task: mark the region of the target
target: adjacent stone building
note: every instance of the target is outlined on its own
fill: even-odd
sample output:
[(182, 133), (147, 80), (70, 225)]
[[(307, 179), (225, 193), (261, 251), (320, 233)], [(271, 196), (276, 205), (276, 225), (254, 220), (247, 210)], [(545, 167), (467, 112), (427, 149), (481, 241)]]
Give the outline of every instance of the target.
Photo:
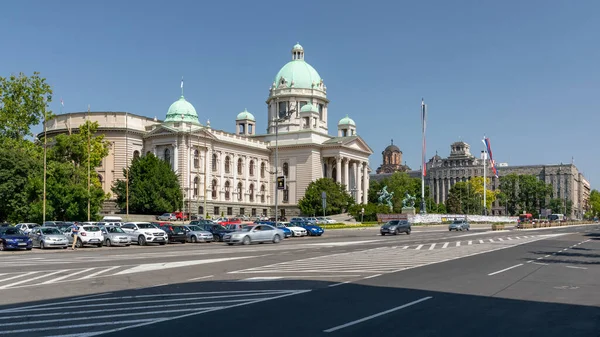
[[(276, 193), (280, 215), (288, 217), (299, 214), (298, 204), (310, 182), (323, 177), (330, 177), (346, 186), (358, 203), (367, 203), (369, 183), (369, 157), (373, 151), (358, 134), (356, 123), (346, 115), (337, 124), (336, 136), (329, 135), (329, 118), (327, 88), (316, 70), (304, 60), (304, 49), (297, 43), (291, 50), (292, 59), (280, 69), (270, 87), (266, 102), (268, 119), (267, 134), (258, 135), (255, 117), (247, 109), (236, 115), (234, 133), (213, 129), (209, 123), (201, 124), (194, 106), (182, 96), (169, 107), (164, 120), (123, 112), (78, 112), (59, 115), (47, 122), (48, 137), (74, 131), (87, 120), (99, 122), (99, 133), (103, 133), (110, 144), (110, 152), (96, 171), (106, 193), (111, 193), (111, 188), (118, 179), (124, 180), (123, 170), (134, 158), (150, 153), (170, 163), (177, 174), (184, 193), (184, 203), (180, 208), (193, 214), (226, 215), (274, 215), (275, 195), (275, 172), (286, 177), (286, 188)], [(114, 202), (104, 210), (116, 210)], [(277, 146), (278, 162), (274, 161)]]
[[(511, 174), (524, 175), (533, 175), (553, 186), (552, 198), (572, 201), (572, 214), (565, 214), (572, 218), (580, 219), (588, 209), (590, 189), (590, 184), (574, 164), (532, 165), (512, 166), (505, 164), (497, 164), (498, 177)], [(436, 203), (443, 203), (447, 200), (449, 191), (454, 184), (461, 181), (467, 181), (473, 177), (483, 176), (485, 154), (482, 150), (479, 158), (471, 154), (469, 145), (461, 140), (450, 145), (450, 154), (447, 158), (443, 158), (436, 153), (427, 163), (427, 169), (426, 184), (429, 188), (431, 196)], [(494, 176), (490, 167), (486, 164), (486, 176), (490, 178), (491, 183), (489, 189), (496, 190), (499, 186), (499, 179)], [(506, 215), (506, 209), (497, 200), (492, 204), (491, 215)], [(378, 174), (372, 175), (372, 179), (379, 180), (391, 175), (391, 174)], [(413, 177), (420, 177), (420, 171), (408, 171), (409, 175)]]

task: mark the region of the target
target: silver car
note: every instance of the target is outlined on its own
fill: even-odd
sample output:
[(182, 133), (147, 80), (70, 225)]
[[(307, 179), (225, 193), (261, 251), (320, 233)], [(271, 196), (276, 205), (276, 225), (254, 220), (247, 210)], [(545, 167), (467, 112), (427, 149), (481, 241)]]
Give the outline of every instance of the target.
[(42, 249), (48, 248), (57, 247), (65, 249), (68, 247), (68, 238), (58, 228), (54, 227), (35, 227), (29, 235), (32, 241), (32, 246)]
[(213, 234), (196, 225), (187, 225), (183, 226), (185, 230), (188, 242), (196, 243), (197, 242), (206, 242), (208, 243), (214, 241)]
[(120, 227), (114, 226), (106, 226), (101, 228), (104, 238), (104, 245), (108, 247), (115, 245), (122, 246), (131, 246), (131, 237), (124, 232)]
[(284, 236), (283, 231), (272, 226), (263, 224), (259, 225), (252, 225), (245, 227), (239, 231), (228, 233), (223, 236), (223, 241), (230, 245), (238, 243), (248, 245), (254, 242), (268, 242), (279, 243)]
[(457, 231), (470, 230), (470, 226), (467, 220), (454, 220), (449, 226), (449, 231), (455, 230)]

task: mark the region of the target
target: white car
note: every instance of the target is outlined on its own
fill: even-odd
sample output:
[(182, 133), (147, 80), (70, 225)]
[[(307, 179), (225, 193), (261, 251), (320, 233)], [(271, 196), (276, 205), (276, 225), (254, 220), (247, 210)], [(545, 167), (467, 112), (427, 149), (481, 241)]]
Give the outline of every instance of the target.
[(131, 237), (132, 242), (137, 242), (137, 245), (144, 246), (148, 243), (158, 243), (161, 245), (165, 245), (168, 241), (168, 237), (167, 233), (163, 230), (156, 227), (148, 222), (127, 222), (122, 225), (121, 228), (125, 233)]
[[(100, 248), (103, 245), (104, 237), (101, 231), (100, 227), (93, 225), (83, 225), (78, 227), (79, 231), (77, 237), (77, 241), (75, 245), (78, 249), (86, 245), (95, 245)], [(65, 234), (70, 244), (72, 244), (74, 239), (72, 228), (70, 228)]]
[(40, 227), (40, 225), (35, 223), (20, 223), (14, 226), (19, 229), (22, 232), (27, 235), (31, 233), (32, 230), (36, 227)]
[(291, 232), (292, 233), (291, 236), (294, 237), (302, 237), (307, 235), (307, 231), (305, 228), (297, 226), (292, 226), (288, 223), (283, 223)]

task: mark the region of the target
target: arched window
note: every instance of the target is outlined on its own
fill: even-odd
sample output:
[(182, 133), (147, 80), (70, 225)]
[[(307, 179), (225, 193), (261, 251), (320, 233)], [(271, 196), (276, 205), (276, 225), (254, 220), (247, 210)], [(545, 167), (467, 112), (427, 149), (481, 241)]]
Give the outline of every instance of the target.
[(225, 161), (225, 173), (230, 173), (231, 169), (231, 161), (229, 156), (226, 156)]
[(167, 147), (164, 151), (164, 161), (168, 162), (170, 164), (171, 162), (170, 149), (168, 148)]
[(199, 167), (199, 152), (198, 150), (194, 150), (194, 168), (198, 169), (197, 168)]
[(204, 217), (205, 216), (204, 211), (204, 210), (203, 206), (199, 206), (198, 209), (198, 214)]
[(225, 199), (228, 200), (230, 199), (230, 182), (228, 181), (226, 181), (224, 186), (225, 190)]
[(242, 175), (243, 173), (243, 161), (240, 157), (238, 160), (238, 164), (237, 169), (239, 175)]
[(211, 187), (212, 193), (212, 197), (213, 199), (217, 199), (217, 181), (216, 179), (212, 181), (212, 185)]
[(284, 163), (283, 164), (283, 175), (287, 177), (289, 172), (289, 166), (287, 162), (286, 162)]
[(266, 166), (265, 162), (262, 162), (261, 165), (261, 178), (265, 178), (266, 168)]
[(215, 153), (213, 153), (212, 158), (212, 171), (217, 171), (217, 154)]
[(249, 189), (249, 200), (250, 202), (254, 202), (254, 185), (252, 184), (250, 184)]
[(140, 152), (137, 150), (136, 149), (133, 153), (133, 158), (134, 160), (139, 159), (140, 155)]
[(238, 200), (241, 201), (243, 200), (243, 195), (242, 184), (243, 183), (239, 182), (237, 188)]
[(251, 160), (249, 166), (249, 174), (250, 176), (254, 176), (254, 162), (255, 161)]
[(103, 176), (99, 174), (98, 173), (98, 178), (101, 188), (104, 188), (104, 185), (103, 187), (104, 183)]
[(265, 203), (265, 201), (266, 195), (265, 197), (266, 190), (265, 185), (262, 185), (260, 189), (261, 201), (261, 203)]
[(195, 177), (193, 183), (193, 196), (196, 197), (198, 196), (199, 178), (198, 177)]

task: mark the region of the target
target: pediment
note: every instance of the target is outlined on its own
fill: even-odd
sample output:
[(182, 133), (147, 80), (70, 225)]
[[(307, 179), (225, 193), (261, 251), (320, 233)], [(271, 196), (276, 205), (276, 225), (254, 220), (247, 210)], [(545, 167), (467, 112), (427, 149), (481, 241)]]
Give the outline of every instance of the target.
[(366, 142), (359, 136), (352, 136), (348, 137), (336, 137), (331, 139), (324, 143), (324, 145), (331, 146), (339, 146), (337, 147), (347, 148), (364, 152), (371, 154), (373, 153), (372, 149), (368, 146)]

